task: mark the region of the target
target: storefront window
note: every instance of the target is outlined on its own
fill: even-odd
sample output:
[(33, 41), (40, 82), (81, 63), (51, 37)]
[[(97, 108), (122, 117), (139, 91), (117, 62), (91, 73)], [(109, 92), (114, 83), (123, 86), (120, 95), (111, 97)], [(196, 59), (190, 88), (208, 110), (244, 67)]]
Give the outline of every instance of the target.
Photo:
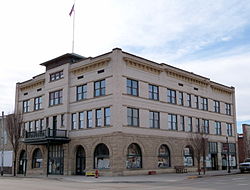
[(235, 143), (222, 143), (222, 156), (221, 154), (222, 158), (222, 169), (227, 169), (228, 163), (228, 158), (229, 160), (230, 167), (235, 168), (237, 168), (236, 151), (236, 147)]
[(186, 146), (183, 151), (184, 166), (194, 166), (194, 162), (193, 155), (194, 157), (193, 152), (193, 148), (190, 146)]
[(94, 154), (94, 168), (97, 169), (106, 169), (110, 168), (110, 161), (109, 154), (109, 150), (105, 144), (100, 144), (96, 146)]
[(41, 168), (42, 166), (42, 161), (43, 161), (41, 152), (39, 148), (35, 150), (33, 154), (32, 161), (32, 168)]
[(158, 160), (158, 167), (161, 168), (166, 168), (171, 166), (170, 161), (170, 152), (168, 147), (166, 146), (168, 145), (161, 145), (159, 149)]
[(142, 168), (142, 156), (140, 146), (134, 143), (132, 144), (130, 144), (128, 148), (127, 155), (126, 167), (129, 169), (138, 168)]

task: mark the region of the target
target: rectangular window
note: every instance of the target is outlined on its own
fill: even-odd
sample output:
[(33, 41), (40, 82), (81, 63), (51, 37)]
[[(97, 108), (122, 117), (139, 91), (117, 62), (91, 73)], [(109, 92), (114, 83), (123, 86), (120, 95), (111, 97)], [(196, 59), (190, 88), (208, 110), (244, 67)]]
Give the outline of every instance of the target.
[(42, 107), (42, 97), (40, 96), (41, 97), (36, 97), (34, 100), (34, 110), (40, 110)]
[(158, 86), (149, 84), (148, 88), (149, 86), (149, 99), (155, 100), (159, 100), (159, 87)]
[(93, 126), (92, 113), (92, 111), (87, 111), (87, 128), (92, 128)]
[(50, 80), (51, 82), (57, 80), (61, 79), (62, 77), (63, 79), (63, 71), (58, 71), (60, 72), (57, 72), (50, 74)]
[(23, 112), (26, 113), (30, 111), (30, 100), (27, 100), (23, 101)]
[(218, 152), (218, 146), (217, 142), (209, 142), (208, 145), (208, 152), (210, 153), (217, 154)]
[(168, 128), (171, 130), (177, 130), (177, 115), (173, 114), (168, 114)]
[(216, 135), (221, 135), (221, 122), (215, 121), (215, 127)]
[(46, 117), (46, 128), (50, 127), (49, 126), (49, 117)]
[(40, 120), (35, 120), (35, 131), (39, 131), (40, 130), (39, 121)]
[(192, 124), (192, 117), (188, 117), (187, 120), (187, 132), (192, 132), (193, 131), (192, 127), (193, 129)]
[(139, 125), (139, 109), (133, 108), (127, 108), (127, 121), (129, 126), (134, 126), (138, 127)]
[(111, 116), (111, 114), (110, 107), (106, 107), (105, 109), (104, 107), (104, 126), (110, 126), (111, 124), (110, 120)]
[(29, 122), (25, 122), (24, 125), (25, 130), (29, 132)]
[(77, 86), (77, 94), (76, 99), (77, 101), (82, 100), (87, 98), (87, 85), (85, 84), (83, 85)]
[(79, 126), (79, 129), (83, 129), (84, 127), (84, 112), (79, 112), (79, 124), (78, 122)]
[(64, 126), (64, 114), (61, 114), (61, 126)]
[(229, 136), (233, 136), (232, 124), (228, 123), (226, 124), (227, 126), (227, 135)]
[(49, 117), (46, 117), (46, 128), (50, 127), (49, 126)]
[(101, 109), (97, 109), (96, 112), (96, 122), (95, 123), (96, 127), (101, 127), (102, 125), (102, 110)]
[(56, 130), (57, 128), (57, 116), (53, 116), (53, 125), (52, 123), (53, 130)]
[(187, 105), (188, 107), (192, 107), (191, 96), (191, 94), (187, 94)]
[(41, 132), (44, 128), (44, 119), (40, 119), (40, 130)]
[(160, 121), (159, 112), (151, 111), (150, 110), (149, 115), (150, 128), (160, 128)]
[(207, 111), (208, 109), (208, 99), (203, 97), (201, 97), (201, 109)]
[(31, 121), (29, 122), (29, 126), (28, 130), (29, 132), (33, 131), (33, 122)]
[(183, 96), (183, 92), (179, 92), (178, 95), (178, 105), (182, 105), (183, 106), (184, 105)]
[(49, 105), (52, 106), (62, 104), (62, 90), (57, 90), (59, 91), (50, 92), (49, 95)]
[(199, 97), (195, 95), (194, 98), (194, 102), (196, 110), (197, 109), (199, 109)]
[(214, 99), (214, 112), (219, 113), (220, 113), (220, 102), (219, 101), (215, 101)]
[(176, 91), (171, 89), (167, 89), (167, 102), (169, 103), (176, 104)]
[(183, 131), (185, 131), (185, 117), (184, 116), (180, 116), (180, 129)]
[(226, 109), (226, 115), (231, 115), (231, 104), (225, 103)]
[(96, 97), (100, 96), (104, 96), (105, 94), (105, 89), (106, 87), (105, 80), (102, 80), (94, 82), (94, 96)]
[(76, 113), (72, 113), (71, 121), (71, 125), (73, 130), (77, 129), (77, 117)]
[(203, 119), (203, 133), (208, 134), (209, 134), (209, 120), (207, 120)]
[(138, 81), (130, 79), (127, 79), (127, 94), (135, 96), (138, 96)]
[(195, 119), (195, 124), (196, 132), (200, 133), (200, 119), (198, 118)]

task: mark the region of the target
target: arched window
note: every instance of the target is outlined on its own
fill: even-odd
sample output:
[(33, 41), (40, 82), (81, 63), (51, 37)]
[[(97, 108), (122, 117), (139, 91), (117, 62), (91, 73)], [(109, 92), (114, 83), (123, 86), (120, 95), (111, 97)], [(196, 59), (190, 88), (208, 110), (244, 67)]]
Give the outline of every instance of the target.
[(26, 151), (24, 150), (22, 150), (20, 154), (19, 161), (18, 173), (20, 174), (24, 174), (26, 170), (26, 166), (27, 160)]
[(170, 159), (170, 153), (169, 149), (167, 145), (161, 145), (159, 149), (158, 156), (158, 167), (161, 168), (166, 168), (171, 166)]
[(105, 144), (101, 143), (102, 144), (98, 144), (95, 149), (94, 156), (94, 168), (97, 169), (105, 169), (110, 168), (110, 161), (109, 154), (109, 150), (107, 146)]
[(38, 148), (33, 152), (32, 161), (32, 168), (41, 168), (42, 166), (42, 160), (43, 162), (41, 150)]
[(142, 168), (142, 157), (141, 150), (138, 144), (132, 143), (134, 144), (130, 144), (127, 151), (127, 157), (126, 166), (128, 169), (137, 168)]
[(76, 174), (79, 175), (83, 175), (85, 173), (86, 161), (85, 151), (83, 147), (82, 146), (78, 146), (76, 152)]
[(194, 166), (194, 152), (192, 147), (188, 145), (188, 146), (185, 147), (183, 151), (184, 166)]

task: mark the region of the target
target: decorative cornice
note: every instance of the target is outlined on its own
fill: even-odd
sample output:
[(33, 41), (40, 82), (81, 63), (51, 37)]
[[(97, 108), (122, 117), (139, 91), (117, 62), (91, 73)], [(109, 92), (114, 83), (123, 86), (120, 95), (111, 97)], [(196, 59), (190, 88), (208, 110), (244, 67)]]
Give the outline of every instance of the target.
[(209, 85), (209, 81), (208, 81), (205, 79), (201, 80), (203, 79), (199, 79), (195, 77), (190, 76), (180, 73), (170, 70), (166, 69), (165, 70), (168, 76), (175, 78), (179, 80), (180, 80), (191, 83), (204, 87), (207, 87)]
[(233, 93), (233, 90), (231, 89), (224, 88), (213, 85), (211, 85), (212, 90), (213, 90), (220, 93), (224, 93), (230, 95)]
[(122, 59), (126, 62), (127, 66), (135, 68), (148, 72), (159, 75), (163, 70), (160, 68), (159, 67), (150, 65), (136, 60), (126, 57), (125, 57)]
[(35, 88), (39, 86), (43, 86), (45, 83), (45, 79), (42, 79), (40, 80), (28, 82), (27, 84), (21, 84), (20, 86), (20, 90), (23, 91), (29, 90)]
[(106, 66), (108, 63), (109, 61), (110, 63), (111, 58), (106, 58), (93, 62), (91, 62), (87, 64), (85, 64), (79, 67), (71, 69), (70, 72), (71, 72), (75, 75), (87, 72), (98, 69), (99, 68)]

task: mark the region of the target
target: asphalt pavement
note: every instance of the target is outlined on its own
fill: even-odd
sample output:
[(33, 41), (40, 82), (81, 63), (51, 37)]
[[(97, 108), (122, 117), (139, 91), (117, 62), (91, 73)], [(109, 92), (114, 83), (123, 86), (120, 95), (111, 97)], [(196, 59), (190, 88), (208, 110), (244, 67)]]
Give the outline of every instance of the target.
[(250, 173), (240, 174), (238, 170), (234, 170), (229, 174), (225, 171), (209, 171), (204, 175), (198, 176), (197, 173), (191, 173), (177, 174), (173, 173), (169, 174), (144, 175), (134, 176), (120, 176), (110, 177), (102, 176), (97, 178), (93, 177), (79, 176), (54, 176), (50, 175), (49, 177), (43, 176), (29, 176), (7, 177), (9, 176), (0, 177), (0, 190), (25, 190), (29, 189), (34, 190), (115, 190), (119, 189), (126, 190), (250, 190)]

